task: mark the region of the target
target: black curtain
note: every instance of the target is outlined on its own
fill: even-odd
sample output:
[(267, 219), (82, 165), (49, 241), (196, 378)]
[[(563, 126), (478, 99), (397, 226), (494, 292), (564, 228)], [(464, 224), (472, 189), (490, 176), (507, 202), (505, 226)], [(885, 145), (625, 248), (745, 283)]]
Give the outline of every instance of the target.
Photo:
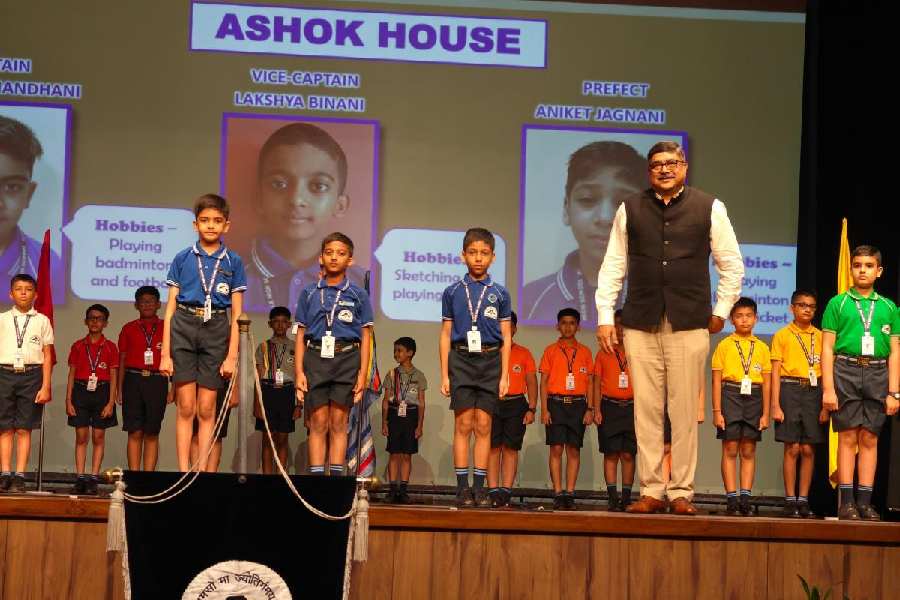
[[(862, 0), (809, 0), (807, 7), (798, 232), (797, 285), (818, 291), (820, 310), (836, 290), (836, 271), (841, 219), (847, 217), (849, 245), (875, 244), (883, 252), (884, 272), (875, 289), (895, 301), (898, 297), (898, 269), (900, 254), (896, 240), (900, 235), (897, 218), (900, 172), (894, 162), (899, 156), (895, 151), (892, 96), (887, 87), (894, 83), (897, 61), (889, 46), (895, 43), (897, 33), (888, 31), (890, 4)], [(827, 448), (821, 448), (816, 457), (816, 472), (811, 493), (814, 510), (821, 514), (835, 514), (836, 496), (827, 483)], [(900, 435), (897, 417), (884, 428), (880, 439), (874, 501), (883, 514), (890, 462), (890, 431)]]

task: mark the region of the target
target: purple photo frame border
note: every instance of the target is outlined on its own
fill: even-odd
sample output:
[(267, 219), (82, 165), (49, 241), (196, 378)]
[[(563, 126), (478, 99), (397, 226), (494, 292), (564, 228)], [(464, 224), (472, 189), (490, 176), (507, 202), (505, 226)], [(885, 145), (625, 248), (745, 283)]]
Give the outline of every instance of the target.
[[(367, 9), (350, 9), (334, 7), (310, 6), (275, 5), (262, 2), (231, 2), (227, 0), (193, 0), (189, 3), (187, 52), (200, 52), (270, 56), (284, 56), (296, 58), (319, 59), (334, 59), (338, 60), (416, 64), (438, 64), (465, 67), (476, 67), (544, 70), (548, 69), (549, 51), (549, 33), (550, 25), (547, 19), (521, 17), (513, 18), (476, 15), (460, 15)], [(329, 10), (354, 13), (383, 13), (410, 16), (441, 17), (456, 17), (491, 20), (514, 20), (544, 23), (544, 53), (542, 66), (509, 65), (488, 63), (476, 64), (446, 61), (417, 61), (397, 59), (351, 57), (328, 55), (302, 55), (274, 52), (240, 52), (224, 50), (197, 49), (193, 48), (193, 22), (194, 8), (195, 4), (207, 4), (267, 8), (299, 8), (311, 10)]]
[(346, 123), (358, 125), (367, 125), (373, 127), (372, 198), (370, 218), (371, 222), (370, 233), (370, 242), (367, 255), (369, 261), (370, 281), (369, 296), (374, 308), (380, 267), (374, 256), (375, 250), (378, 246), (378, 220), (380, 204), (379, 189), (381, 163), (380, 158), (381, 146), (381, 121), (374, 119), (366, 119), (296, 115), (229, 112), (223, 112), (221, 123), (220, 156), (220, 177), (219, 184), (220, 194), (225, 195), (227, 167), (227, 155), (228, 123), (230, 119), (271, 120), (323, 123)]
[(555, 131), (592, 132), (604, 133), (673, 136), (680, 137), (685, 154), (689, 156), (688, 142), (689, 142), (688, 132), (680, 130), (663, 130), (597, 127), (585, 127), (566, 125), (524, 123), (521, 129), (520, 172), (519, 233), (518, 274), (516, 308), (519, 317), (519, 323), (524, 325), (545, 326), (556, 326), (556, 321), (526, 319), (523, 304), (525, 282), (524, 277), (525, 249), (526, 188), (527, 146), (527, 140), (528, 132), (534, 130)]
[(72, 137), (73, 105), (66, 103), (38, 102), (30, 102), (10, 100), (0, 100), (0, 106), (17, 106), (60, 109), (64, 110), (66, 115), (65, 123), (66, 129), (64, 155), (63, 197), (60, 225), (58, 233), (61, 243), (60, 261), (63, 267), (63, 275), (62, 280), (64, 285), (63, 296), (63, 305), (65, 305), (69, 295), (69, 272), (71, 253), (70, 242), (62, 230), (69, 222), (71, 170), (72, 150), (71, 145)]

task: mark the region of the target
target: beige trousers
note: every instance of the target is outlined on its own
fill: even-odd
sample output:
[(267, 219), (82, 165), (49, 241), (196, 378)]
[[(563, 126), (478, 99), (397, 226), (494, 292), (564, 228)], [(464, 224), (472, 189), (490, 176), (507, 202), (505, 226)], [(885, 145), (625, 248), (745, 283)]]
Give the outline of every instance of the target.
[[(656, 332), (650, 332), (625, 328), (624, 333), (625, 351), (633, 380), (635, 429), (638, 449), (638, 464), (642, 494), (662, 500), (666, 495), (671, 500), (682, 498), (692, 499), (697, 457), (697, 418), (699, 393), (704, 382), (703, 370), (709, 349), (709, 334), (706, 328), (674, 332), (665, 316)], [(672, 465), (670, 482), (663, 482), (662, 463), (664, 453), (664, 417), (667, 409), (672, 427)]]

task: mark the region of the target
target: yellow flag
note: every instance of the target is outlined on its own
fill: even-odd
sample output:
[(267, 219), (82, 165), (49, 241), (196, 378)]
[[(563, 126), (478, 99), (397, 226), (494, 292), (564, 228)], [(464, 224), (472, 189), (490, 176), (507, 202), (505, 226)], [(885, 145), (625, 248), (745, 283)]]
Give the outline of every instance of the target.
[[(841, 294), (852, 288), (850, 248), (847, 233), (847, 219), (843, 217), (842, 224), (837, 271), (837, 294)], [(833, 423), (829, 423), (829, 467), (830, 481), (833, 488), (837, 486), (838, 433), (833, 430)]]

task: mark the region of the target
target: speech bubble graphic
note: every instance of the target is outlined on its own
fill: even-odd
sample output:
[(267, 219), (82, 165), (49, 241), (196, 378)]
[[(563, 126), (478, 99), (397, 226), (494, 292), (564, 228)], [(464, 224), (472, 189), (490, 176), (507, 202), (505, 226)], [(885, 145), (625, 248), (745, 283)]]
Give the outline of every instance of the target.
[(72, 251), (70, 279), (72, 292), (81, 299), (124, 301), (133, 301), (135, 289), (143, 285), (152, 285), (159, 288), (163, 301), (167, 298), (166, 276), (172, 259), (176, 253), (195, 242), (197, 238), (192, 226), (193, 216), (189, 210), (181, 209), (86, 205), (77, 211), (72, 221), (63, 227), (63, 231), (72, 243)]
[[(395, 320), (441, 322), (441, 300), (444, 289), (464, 276), (468, 270), (461, 258), (462, 242), (465, 232), (427, 229), (392, 229), (385, 234), (374, 255), (381, 265), (380, 305), (382, 312), (388, 317)], [(506, 281), (506, 242), (495, 233), (495, 249), (496, 259), (489, 269), (493, 281), (504, 286)]]

